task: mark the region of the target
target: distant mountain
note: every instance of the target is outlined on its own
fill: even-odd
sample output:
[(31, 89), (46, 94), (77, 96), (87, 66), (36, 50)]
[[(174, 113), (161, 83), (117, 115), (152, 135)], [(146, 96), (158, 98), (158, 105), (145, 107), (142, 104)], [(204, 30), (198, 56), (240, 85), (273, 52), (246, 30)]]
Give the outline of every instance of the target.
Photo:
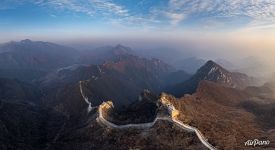
[(200, 81), (205, 80), (210, 81), (221, 84), (228, 87), (239, 88), (239, 89), (244, 88), (254, 82), (254, 79), (244, 74), (235, 72), (230, 72), (219, 65), (213, 61), (209, 61), (199, 69), (198, 70), (191, 78), (184, 82), (180, 84), (178, 84), (169, 88), (168, 91), (177, 96), (181, 96), (185, 94), (190, 94), (195, 92), (200, 82)]
[(236, 69), (236, 66), (231, 62), (225, 59), (219, 58), (220, 59), (216, 59), (215, 62), (220, 65), (227, 69), (227, 70), (231, 70), (229, 71)]
[(27, 39), (28, 40), (23, 40), (19, 42), (11, 42), (4, 44), (0, 47), (0, 56), (1, 60), (0, 64), (0, 68), (7, 69), (13, 68), (14, 69), (30, 69), (45, 70), (49, 70), (72, 64), (76, 59), (75, 57), (77, 53), (77, 51), (71, 48), (47, 42), (36, 41), (32, 41)]
[(139, 49), (135, 49), (133, 50), (135, 53), (137, 55), (148, 59), (155, 58), (159, 59), (169, 64), (173, 65), (175, 61), (176, 60), (180, 59), (183, 56), (188, 55), (184, 52), (187, 52), (185, 51), (180, 50), (169, 47), (159, 47), (155, 48), (151, 48), (145, 49), (143, 48)]
[(155, 59), (147, 60), (149, 59), (140, 58), (136, 56), (129, 56), (120, 59), (116, 61), (107, 62), (102, 65), (97, 66), (98, 68), (97, 73), (91, 75), (89, 79), (83, 82), (83, 90), (89, 98), (93, 105), (99, 105), (103, 101), (110, 100), (114, 101), (114, 104), (118, 106), (127, 105), (131, 103), (136, 100), (141, 91), (145, 89), (149, 89), (155, 93), (159, 93), (166, 86), (166, 82), (162, 79), (175, 70), (172, 67), (166, 64), (159, 60)]
[(75, 64), (75, 65), (64, 67), (57, 70), (49, 73), (35, 82), (36, 83), (40, 85), (43, 89), (55, 89), (59, 87), (62, 87), (68, 84), (74, 84), (80, 81), (87, 80), (93, 78), (94, 78), (100, 74), (100, 65), (87, 65), (83, 64), (79, 65), (80, 64)]
[(206, 60), (194, 57), (189, 57), (191, 58), (187, 58), (179, 60), (173, 63), (173, 67), (174, 66), (178, 69), (183, 70), (190, 74), (194, 74), (197, 70), (198, 69), (204, 64), (205, 64)]
[(80, 51), (80, 54), (79, 63), (86, 64), (102, 64), (107, 61), (111, 61), (119, 59), (123, 57), (127, 57), (129, 55), (133, 55), (134, 53), (131, 49), (131, 48), (119, 44), (113, 47), (111, 46), (102, 47), (92, 50), (86, 50)]
[(251, 76), (254, 76), (260, 78), (264, 80), (263, 82), (269, 79), (267, 78), (270, 76), (272, 76), (273, 77), (271, 73), (272, 73), (272, 70), (274, 67), (272, 63), (266, 63), (266, 60), (263, 60), (256, 57), (250, 56), (251, 57), (247, 57), (239, 60), (235, 63), (240, 67), (236, 67), (235, 71), (242, 72), (247, 74)]
[(74, 64), (78, 58), (78, 52), (71, 48), (47, 42), (33, 41), (27, 39), (19, 42), (13, 42), (5, 43), (0, 46), (0, 69), (1, 73), (0, 74), (2, 77), (15, 78), (23, 80), (31, 80), (39, 77), (43, 75), (49, 71), (52, 70), (69, 65)]

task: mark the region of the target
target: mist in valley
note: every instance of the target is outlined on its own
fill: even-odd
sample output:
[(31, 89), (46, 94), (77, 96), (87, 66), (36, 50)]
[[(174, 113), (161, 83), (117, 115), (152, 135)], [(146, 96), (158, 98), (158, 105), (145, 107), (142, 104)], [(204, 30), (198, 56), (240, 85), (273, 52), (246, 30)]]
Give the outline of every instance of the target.
[(263, 82), (273, 80), (273, 76), (275, 72), (274, 48), (275, 46), (270, 37), (266, 37), (264, 38), (258, 35), (249, 37), (239, 37), (239, 34), (227, 35), (229, 34), (216, 34), (212, 35), (193, 33), (188, 37), (184, 36), (169, 35), (169, 39), (161, 34), (157, 36), (149, 37), (139, 37), (132, 36), (113, 38), (106, 38), (92, 39), (94, 38), (63, 40), (52, 40), (54, 41), (77, 49), (81, 51), (93, 51), (100, 48), (116, 46), (120, 44), (129, 48), (138, 56), (148, 58), (156, 58), (162, 60), (178, 69), (182, 69), (192, 74), (202, 65), (208, 60), (212, 60), (229, 70), (239, 72), (245, 73), (251, 76), (259, 78)]

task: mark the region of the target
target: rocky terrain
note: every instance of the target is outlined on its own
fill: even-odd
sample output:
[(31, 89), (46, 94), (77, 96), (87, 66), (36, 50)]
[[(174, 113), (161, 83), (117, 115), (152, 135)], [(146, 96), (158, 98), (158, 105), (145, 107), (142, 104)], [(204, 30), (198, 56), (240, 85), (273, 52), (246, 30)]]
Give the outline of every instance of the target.
[(235, 88), (242, 89), (250, 85), (256, 84), (257, 83), (255, 79), (244, 74), (236, 72), (231, 72), (225, 69), (224, 68), (213, 61), (208, 61), (200, 68), (197, 71), (191, 78), (181, 83), (168, 87), (167, 91), (172, 94), (179, 97), (184, 95), (185, 94), (191, 94), (195, 92), (200, 82), (200, 81), (205, 80), (210, 81), (221, 84), (221, 85), (230, 87)]
[[(51, 43), (24, 40), (19, 42), (13, 42), (2, 44), (0, 48), (1, 62), (9, 64), (9, 69), (15, 72), (0, 71), (0, 149), (6, 150), (13, 149), (32, 150), (93, 149), (188, 149), (193, 150), (202, 149), (255, 149), (249, 146), (245, 146), (244, 141), (257, 139), (270, 141), (270, 145), (257, 146), (256, 149), (275, 149), (274, 119), (275, 101), (274, 83), (270, 82), (260, 86), (256, 85), (255, 79), (244, 74), (229, 71), (213, 61), (207, 61), (193, 76), (160, 60), (143, 58), (134, 54), (130, 48), (120, 45), (102, 48), (92, 51), (79, 52), (69, 47), (67, 55), (61, 55), (68, 48)], [(33, 73), (33, 71), (43, 71), (37, 76), (28, 76)], [(0, 64), (0, 69), (5, 70), (5, 66)]]
[[(252, 97), (243, 91), (227, 87), (219, 86), (221, 85), (214, 83), (205, 81), (200, 83), (196, 93), (192, 95), (187, 95), (184, 97), (177, 99), (172, 96), (170, 97), (177, 109), (181, 110), (181, 117), (183, 121), (200, 129), (214, 146), (218, 149), (251, 149), (243, 144), (249, 139), (259, 139), (272, 141), (268, 147), (263, 146), (258, 149), (268, 148), (270, 149), (274, 148), (274, 131), (273, 133), (274, 126), (271, 116), (273, 114), (274, 106), (270, 105), (267, 107), (262, 107), (251, 99)], [(265, 126), (267, 122), (270, 126)]]

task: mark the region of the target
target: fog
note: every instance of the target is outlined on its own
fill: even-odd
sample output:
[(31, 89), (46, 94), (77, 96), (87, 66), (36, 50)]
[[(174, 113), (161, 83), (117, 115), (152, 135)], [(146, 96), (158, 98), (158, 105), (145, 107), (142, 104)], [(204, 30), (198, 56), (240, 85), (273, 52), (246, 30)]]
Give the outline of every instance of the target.
[(36, 41), (36, 40), (52, 42), (73, 47), (79, 50), (92, 50), (98, 47), (109, 46), (113, 46), (120, 44), (129, 47), (139, 54), (146, 57), (157, 57), (171, 64), (179, 60), (191, 57), (195, 57), (207, 60), (222, 60), (230, 62), (233, 67), (228, 69), (242, 72), (268, 80), (272, 80), (275, 70), (275, 62), (274, 58), (275, 54), (275, 37), (273, 33), (244, 31), (215, 33), (199, 32), (178, 32), (174, 31), (172, 32), (149, 32), (114, 34), (106, 35), (106, 34), (90, 36), (72, 35), (63, 35), (55, 36), (51, 35), (47, 36), (34, 36), (30, 35), (26, 36), (16, 36), (16, 38), (7, 36), (2, 37), (1, 41), (20, 40), (27, 38)]
[(91, 38), (90, 37), (66, 40), (56, 40), (52, 41), (55, 42), (73, 47), (81, 50), (86, 49), (90, 50), (107, 45), (112, 46), (119, 44), (121, 44), (131, 48), (140, 55), (144, 56), (157, 57), (171, 64), (179, 60), (191, 57), (201, 58), (207, 60), (221, 60), (228, 61), (234, 66), (231, 68), (227, 68), (233, 71), (238, 71), (246, 73), (250, 75), (262, 78), (266, 80), (272, 80), (275, 70), (275, 62), (274, 58), (275, 54), (275, 46), (273, 34), (257, 34), (249, 32), (236, 32), (234, 33), (218, 33), (212, 34), (198, 33), (182, 34), (176, 35), (166, 34), (150, 35), (148, 32), (148, 36), (141, 35), (135, 36), (117, 36)]

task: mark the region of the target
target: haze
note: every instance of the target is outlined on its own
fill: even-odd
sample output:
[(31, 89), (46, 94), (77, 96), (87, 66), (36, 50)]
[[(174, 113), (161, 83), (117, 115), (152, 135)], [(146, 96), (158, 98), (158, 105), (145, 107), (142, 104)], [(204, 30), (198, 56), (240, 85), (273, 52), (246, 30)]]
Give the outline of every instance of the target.
[(274, 72), (275, 40), (275, 2), (271, 0), (251, 0), (247, 1), (237, 0), (232, 1), (218, 0), (208, 0), (210, 1), (196, 0), (191, 1), (183, 0), (166, 0), (154, 1), (138, 0), (136, 1), (128, 0), (33, 0), (5, 0), (0, 2), (0, 43), (15, 40), (30, 39), (34, 40), (49, 41), (74, 47), (78, 49), (91, 49), (107, 45), (123, 44), (137, 50), (141, 50), (145, 53), (149, 51), (158, 49), (170, 51), (174, 50), (183, 55), (177, 56), (170, 56), (176, 59), (194, 57), (193, 56), (206, 59), (225, 59), (235, 63), (236, 66), (241, 65), (240, 61), (245, 58), (252, 58), (263, 64), (259, 71), (253, 70), (261, 74), (270, 74)]

